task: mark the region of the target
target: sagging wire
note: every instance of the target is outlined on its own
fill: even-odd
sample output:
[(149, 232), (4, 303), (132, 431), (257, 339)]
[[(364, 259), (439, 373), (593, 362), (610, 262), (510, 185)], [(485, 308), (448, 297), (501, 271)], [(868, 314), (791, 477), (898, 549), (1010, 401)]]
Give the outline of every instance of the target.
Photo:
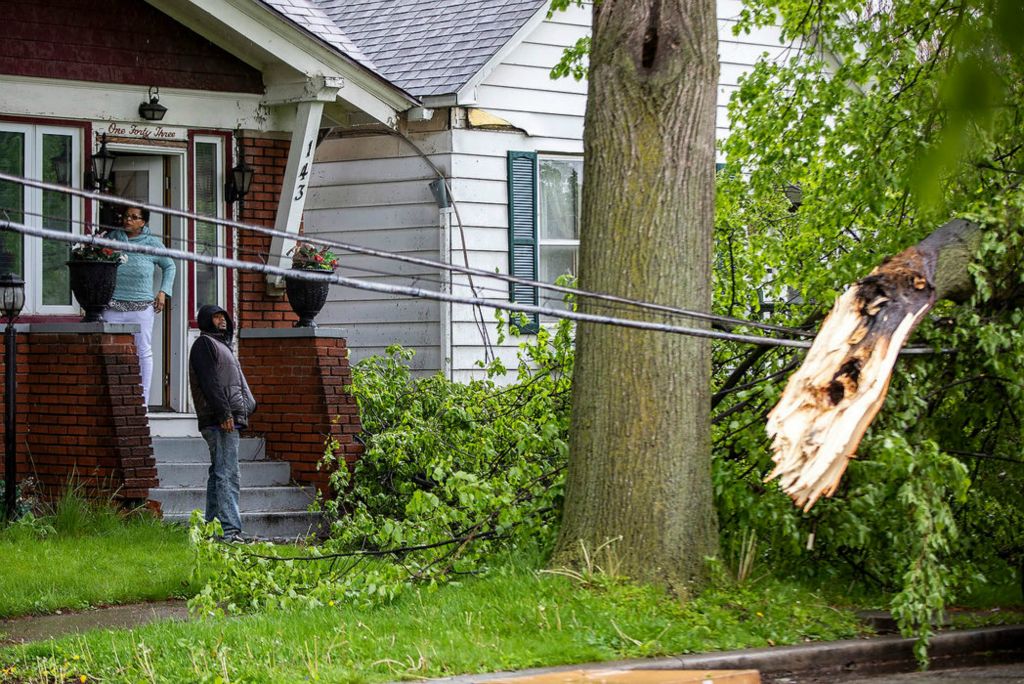
[[(89, 235), (77, 235), (15, 223), (8, 220), (0, 222), (0, 229), (6, 228), (29, 235), (71, 243), (86, 242), (117, 249), (179, 258), (183, 260), (263, 273), (270, 275), (333, 283), (357, 289), (443, 301), (594, 323), (608, 324), (772, 347), (810, 348), (811, 342), (749, 335), (618, 318), (519, 303), (460, 296), (408, 286), (378, 284), (328, 273), (299, 272), (269, 265), (208, 256), (172, 249), (146, 247)], [(504, 280), (519, 281), (523, 279), (411, 257), (289, 233), (268, 228), (125, 199), (121, 197), (82, 190), (12, 175), (0, 172), (0, 180), (61, 192), (119, 205), (129, 204), (162, 214), (241, 229), (355, 252), (427, 265), (437, 269), (469, 270)], [(657, 311), (669, 308), (672, 313), (704, 320), (727, 322), (756, 328), (779, 327), (660, 305), (530, 281), (525, 281), (538, 287), (620, 302)], [(900, 351), (900, 355), (928, 355), (936, 353), (949, 353), (954, 350), (925, 347), (906, 347)], [(781, 327), (785, 331), (806, 336), (815, 334)]]
[(405, 286), (376, 283), (338, 275), (332, 272), (296, 271), (266, 264), (247, 262), (229, 258), (201, 255), (171, 248), (142, 245), (91, 235), (79, 235), (2, 220), (0, 224), (0, 231), (7, 230), (38, 238), (64, 242), (90, 244), (122, 251), (169, 257), (183, 260), (279, 277), (285, 277), (313, 282), (328, 283), (363, 290), (464, 304), (527, 314), (534, 314), (583, 322), (686, 335), (700, 338), (725, 340), (742, 343), (808, 349), (811, 343), (807, 341), (759, 337), (719, 331), (619, 318), (511, 302), (489, 300)]
[[(465, 269), (470, 269), (466, 236), (457, 201), (455, 199), (449, 182), (442, 171), (436, 166), (426, 153), (407, 136), (396, 130), (388, 128), (387, 132), (392, 135), (398, 137), (414, 150), (439, 178), (444, 185), (445, 191), (450, 200), (455, 216), (459, 232), (462, 255)], [(485, 354), (485, 363), (490, 363), (495, 358), (481, 308), (477, 306), (473, 308), (474, 314), (474, 320), (481, 335)], [(473, 278), (473, 274), (466, 272), (468, 284), (473, 297), (479, 297)], [(450, 238), (449, 245), (445, 246), (446, 251), (450, 249)]]
[[(395, 278), (403, 278), (409, 280), (412, 286), (416, 287), (418, 283), (426, 283), (442, 288), (447, 286), (464, 287), (458, 284), (453, 284), (443, 279), (424, 274), (406, 274), (363, 266), (346, 264), (346, 271), (358, 274)], [(217, 250), (228, 246), (196, 239), (169, 237), (165, 235), (156, 235), (167, 245), (173, 247), (178, 245), (181, 249), (199, 254), (217, 254)], [(87, 225), (83, 219), (69, 219), (64, 216), (49, 215), (38, 211), (18, 211), (22, 215), (37, 217), (43, 220), (59, 220), (75, 225)], [(612, 304), (593, 303), (589, 306), (602, 312), (624, 313), (635, 312), (635, 307), (619, 306)], [(265, 254), (258, 250), (239, 246), (237, 242), (231, 246), (235, 256), (245, 256), (264, 261)], [(502, 296), (507, 295), (507, 289), (476, 284), (476, 297), (480, 292)], [(549, 302), (543, 302), (539, 305), (556, 307), (562, 305), (562, 300), (548, 298)], [(101, 224), (98, 227), (104, 230), (120, 230), (121, 226)], [(664, 314), (663, 320), (670, 320), (673, 314)], [(206, 248), (207, 251), (196, 249), (200, 247)]]
[[(762, 346), (808, 349), (812, 343), (808, 341), (761, 337), (713, 330), (705, 328), (695, 328), (613, 317), (504, 301), (486, 300), (419, 288), (370, 282), (338, 275), (332, 272), (296, 271), (266, 264), (247, 262), (229, 258), (202, 255), (169, 248), (135, 244), (92, 235), (79, 235), (21, 224), (7, 220), (0, 220), (0, 231), (7, 230), (35, 237), (65, 242), (91, 244), (116, 250), (177, 258), (182, 260), (263, 274), (338, 285), (369, 291), (479, 306), (500, 310), (599, 324), (684, 335), (707, 339), (716, 339)], [(933, 354), (935, 350), (928, 348), (904, 348), (902, 354)]]
[[(641, 309), (717, 323), (728, 328), (745, 327), (794, 336), (813, 338), (816, 333), (806, 330), (774, 325), (654, 303), (640, 301), (614, 295), (593, 292), (532, 280), (471, 267), (445, 263), (308, 235), (298, 235), (263, 226), (248, 224), (232, 220), (197, 214), (173, 208), (132, 201), (131, 205), (142, 207), (166, 215), (209, 223), (213, 223), (269, 236), (301, 241), (320, 246), (349, 251), (355, 253), (424, 266), (439, 270), (448, 270), (468, 275), (474, 275), (571, 295), (580, 298), (598, 299)], [(88, 199), (123, 205), (127, 203), (125, 198), (43, 182), (0, 172), (0, 181), (8, 181), (79, 196)]]

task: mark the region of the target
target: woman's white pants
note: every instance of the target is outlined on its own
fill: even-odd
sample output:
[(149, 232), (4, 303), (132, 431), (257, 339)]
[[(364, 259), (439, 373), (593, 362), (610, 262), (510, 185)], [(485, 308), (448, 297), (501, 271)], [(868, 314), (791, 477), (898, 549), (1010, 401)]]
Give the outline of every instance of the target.
[(152, 336), (155, 318), (154, 308), (151, 306), (141, 311), (126, 312), (107, 310), (103, 315), (107, 322), (116, 324), (133, 323), (140, 326), (140, 331), (134, 334), (135, 343), (139, 359), (143, 402), (144, 407), (148, 407), (153, 369)]

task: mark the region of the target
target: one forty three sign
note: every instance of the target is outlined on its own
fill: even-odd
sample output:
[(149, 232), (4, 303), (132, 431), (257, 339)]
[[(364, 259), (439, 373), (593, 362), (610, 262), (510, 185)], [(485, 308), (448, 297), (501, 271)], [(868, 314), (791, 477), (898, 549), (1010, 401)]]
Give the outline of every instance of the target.
[(131, 138), (143, 141), (187, 141), (187, 129), (157, 125), (148, 125), (136, 123), (105, 122), (93, 124), (96, 135), (106, 134), (108, 137)]

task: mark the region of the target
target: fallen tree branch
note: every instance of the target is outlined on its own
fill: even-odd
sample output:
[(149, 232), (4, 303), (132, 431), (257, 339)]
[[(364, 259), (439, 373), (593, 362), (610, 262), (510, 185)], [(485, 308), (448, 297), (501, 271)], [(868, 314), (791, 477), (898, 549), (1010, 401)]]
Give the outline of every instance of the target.
[(854, 457), (862, 437), (884, 402), (896, 358), (916, 326), (939, 299), (963, 300), (973, 287), (967, 269), (980, 235), (979, 225), (963, 220), (954, 220), (942, 226), (920, 243), (887, 260), (847, 290), (834, 305), (800, 368), (791, 376), (779, 401), (768, 415), (767, 430), (772, 440), (773, 459), (776, 465), (765, 481), (778, 478), (781, 486), (797, 505), (808, 511), (820, 497), (834, 493), (850, 459)]

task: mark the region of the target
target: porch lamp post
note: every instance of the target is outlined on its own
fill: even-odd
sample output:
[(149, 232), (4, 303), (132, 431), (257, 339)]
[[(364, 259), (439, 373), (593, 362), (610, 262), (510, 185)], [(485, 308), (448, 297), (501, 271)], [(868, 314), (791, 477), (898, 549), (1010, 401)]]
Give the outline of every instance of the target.
[(5, 484), (5, 520), (10, 523), (15, 519), (17, 511), (16, 484), (17, 480), (16, 445), (16, 334), (14, 323), (25, 303), (24, 281), (13, 273), (0, 274), (0, 312), (7, 320), (5, 335), (5, 414), (4, 418), (5, 464), (4, 480)]

